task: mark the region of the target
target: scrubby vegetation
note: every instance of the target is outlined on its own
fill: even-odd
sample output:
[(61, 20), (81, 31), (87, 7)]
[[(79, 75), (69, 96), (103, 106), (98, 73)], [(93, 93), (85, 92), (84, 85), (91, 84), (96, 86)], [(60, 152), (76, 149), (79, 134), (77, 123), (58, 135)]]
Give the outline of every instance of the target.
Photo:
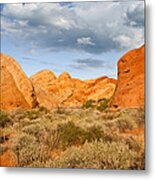
[(104, 99), (99, 99), (98, 101), (92, 100), (91, 99), (87, 101), (85, 101), (87, 102), (83, 104), (82, 108), (86, 109), (90, 108), (97, 109), (99, 111), (103, 111), (108, 108), (108, 105), (109, 99), (102, 98)]
[(143, 132), (144, 126), (144, 109), (126, 109), (115, 112), (109, 111), (107, 108), (107, 102), (103, 100), (97, 103), (98, 110), (91, 108), (86, 108), (92, 106), (95, 102), (90, 102), (86, 104), (85, 108), (77, 109), (70, 109), (60, 108), (52, 110), (48, 110), (43, 107), (30, 110), (21, 110), (11, 111), (7, 113), (2, 111), (1, 110), (0, 119), (1, 140), (0, 156), (4, 155), (9, 150), (11, 150), (16, 158), (16, 162), (15, 166), (34, 167), (44, 167), (67, 168), (86, 168), (109, 169), (144, 169), (144, 136)]
[(10, 118), (8, 113), (1, 111), (0, 112), (0, 127), (3, 128), (4, 128), (12, 124), (12, 122), (11, 118)]
[(90, 99), (91, 100), (86, 101), (86, 102), (83, 106), (83, 108), (87, 108), (86, 109), (94, 107), (96, 102), (95, 101)]
[(99, 105), (97, 106), (97, 110), (102, 111), (106, 109), (107, 107), (108, 109), (108, 104), (109, 100), (107, 99), (103, 99), (102, 101), (98, 101)]

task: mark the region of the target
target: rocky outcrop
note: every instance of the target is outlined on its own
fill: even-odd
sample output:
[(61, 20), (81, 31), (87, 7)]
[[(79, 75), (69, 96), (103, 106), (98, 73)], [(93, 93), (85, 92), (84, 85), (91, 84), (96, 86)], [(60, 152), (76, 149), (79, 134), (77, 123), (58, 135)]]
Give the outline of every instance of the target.
[(94, 80), (89, 81), (88, 84), (89, 87), (87, 91), (86, 92), (88, 95), (88, 100), (91, 99), (95, 100), (96, 101), (97, 101), (104, 98), (105, 99), (110, 99), (112, 96), (115, 90), (116, 84), (117, 81), (115, 79), (109, 78), (105, 76), (98, 78)]
[(66, 80), (71, 79), (71, 77), (69, 73), (65, 72), (64, 72), (59, 76), (59, 80)]
[[(44, 87), (47, 92), (49, 93), (53, 100), (54, 104), (58, 104), (59, 105), (69, 97), (73, 93), (74, 89), (74, 84), (71, 77), (68, 73), (64, 72), (58, 78), (54, 78), (51, 76), (47, 77), (49, 78), (44, 78), (45, 73), (38, 73), (30, 77), (31, 81), (35, 84), (39, 86)], [(54, 74), (48, 70), (49, 73), (47, 74)], [(40, 81), (37, 79), (42, 79), (45, 81), (40, 80)], [(44, 72), (43, 70), (42, 72)], [(38, 76), (39, 74), (39, 78)]]
[(43, 70), (30, 77), (30, 80), (33, 82), (35, 82), (35, 84), (39, 84), (41, 87), (46, 89), (47, 90), (48, 90), (51, 84), (51, 82), (52, 84), (55, 79), (56, 81), (56, 77), (54, 73), (53, 74), (50, 70), (44, 69), (46, 70)]
[(1, 92), (0, 107), (5, 110), (14, 109), (19, 107), (22, 108), (32, 108), (38, 106), (43, 106), (48, 108), (59, 107), (61, 106), (66, 107), (79, 107), (83, 105), (87, 101), (91, 99), (97, 101), (101, 99), (110, 99), (114, 92), (116, 85), (116, 80), (108, 78), (104, 76), (96, 79), (84, 81), (74, 78), (72, 78), (70, 74), (66, 72), (62, 73), (58, 78), (49, 70), (44, 70), (37, 73), (29, 78), (25, 74), (22, 69), (16, 61), (12, 58), (6, 55), (1, 54), (1, 88)]
[(139, 48), (132, 50), (126, 53), (118, 62), (118, 81), (117, 85), (116, 90), (112, 99), (111, 104), (110, 102), (111, 107), (120, 108), (127, 108), (132, 107), (130, 108), (139, 107), (144, 107), (144, 45)]
[(112, 96), (115, 90), (116, 84), (116, 80), (112, 79), (112, 82), (110, 78), (104, 76), (96, 79), (84, 81), (76, 80), (78, 79), (73, 79), (74, 83), (75, 83), (75, 87), (76, 87), (72, 96), (66, 100), (63, 104), (66, 106), (82, 106), (85, 102), (89, 100), (93, 100), (97, 101), (103, 99), (110, 99)]
[[(75, 78), (72, 78), (69, 73), (65, 72), (64, 72), (56, 79), (50, 80), (50, 85), (47, 80), (47, 82), (45, 82), (46, 78), (41, 78), (44, 79), (44, 86), (49, 93), (52, 97), (53, 101), (59, 106), (72, 107), (77, 107), (81, 106), (87, 101), (91, 99), (97, 101), (104, 98), (106, 99), (110, 99), (114, 92), (116, 85), (116, 80), (112, 79), (109, 78), (104, 76), (96, 79), (85, 81), (80, 80)], [(38, 80), (37, 74), (31, 77), (32, 82), (42, 86), (42, 81), (41, 84)]]
[(27, 77), (18, 63), (12, 58), (8, 56), (1, 53), (0, 54), (0, 65), (1, 79), (0, 88), (1, 92), (0, 105), (0, 109), (4, 109), (8, 110), (9, 109), (13, 109), (18, 107), (25, 108), (32, 108), (36, 106), (36, 103), (34, 90), (30, 80)]
[(46, 90), (52, 81), (56, 79), (56, 77), (51, 71), (47, 70), (37, 73), (33, 78), (37, 81), (35, 82), (31, 81), (25, 74), (22, 69), (16, 61), (12, 58), (8, 56), (1, 53), (1, 64), (0, 68), (1, 76), (1, 81), (0, 86), (1, 92), (0, 105), (0, 109), (5, 110), (7, 110), (19, 108), (26, 108), (24, 109), (33, 108), (39, 106), (43, 106), (49, 108), (57, 107), (57, 100), (51, 96), (47, 90)]
[(45, 108), (50, 109), (58, 106), (58, 102), (57, 99), (53, 98), (52, 94), (51, 96), (50, 94), (47, 90), (38, 84), (37, 84), (33, 82), (32, 84), (33, 84), (34, 89), (36, 97), (37, 102), (39, 107), (47, 107)]

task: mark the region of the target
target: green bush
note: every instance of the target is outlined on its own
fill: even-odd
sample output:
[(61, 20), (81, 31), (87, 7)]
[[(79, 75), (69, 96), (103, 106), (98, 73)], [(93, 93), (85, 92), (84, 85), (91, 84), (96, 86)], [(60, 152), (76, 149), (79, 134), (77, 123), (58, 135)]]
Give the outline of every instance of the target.
[(87, 129), (87, 131), (85, 133), (85, 141), (88, 140), (86, 141), (90, 142), (94, 140), (98, 140), (103, 139), (104, 135), (103, 137), (103, 131), (101, 127), (99, 126), (92, 126), (91, 128)]
[(92, 108), (96, 105), (94, 105), (95, 101), (90, 99), (91, 100), (89, 100), (83, 105), (83, 109), (84, 108), (88, 109), (86, 108)]
[(73, 145), (80, 143), (80, 144), (83, 143), (84, 139), (83, 138), (85, 135), (85, 131), (81, 128), (77, 126), (74, 126), (76, 125), (72, 122), (67, 122), (69, 123), (59, 125), (58, 130), (60, 133), (60, 138), (61, 144), (63, 148)]
[(109, 100), (105, 99), (107, 100), (105, 100), (101, 102), (100, 103), (97, 107), (97, 110), (102, 111), (106, 109), (107, 107), (108, 109), (108, 104)]
[(89, 142), (103, 138), (103, 132), (101, 128), (102, 127), (96, 126), (98, 127), (92, 127), (85, 130), (82, 128), (77, 126), (72, 122), (67, 122), (69, 123), (59, 125), (58, 130), (60, 135), (59, 138), (60, 146), (62, 146), (62, 148), (66, 148), (73, 145), (78, 145), (83, 144), (87, 141)]
[(0, 128), (4, 128), (8, 126), (13, 124), (13, 123), (10, 117), (9, 118), (9, 114), (5, 113), (7, 112), (0, 111)]

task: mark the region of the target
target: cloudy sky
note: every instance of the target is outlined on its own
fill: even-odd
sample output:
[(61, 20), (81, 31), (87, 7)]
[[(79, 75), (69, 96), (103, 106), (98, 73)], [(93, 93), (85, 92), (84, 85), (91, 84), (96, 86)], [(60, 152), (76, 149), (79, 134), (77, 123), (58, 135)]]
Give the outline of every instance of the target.
[(1, 5), (1, 51), (6, 54), (15, 58), (20, 64), (27, 75), (29, 76), (43, 69), (49, 69), (58, 75), (65, 71), (69, 72), (74, 77), (84, 79), (89, 79), (105, 75), (112, 77), (117, 78), (117, 62), (122, 55), (129, 50), (138, 47), (144, 43), (144, 1), (137, 0), (126, 0), (124, 1), (87, 2), (57, 3), (45, 3), (23, 4), (13, 4)]

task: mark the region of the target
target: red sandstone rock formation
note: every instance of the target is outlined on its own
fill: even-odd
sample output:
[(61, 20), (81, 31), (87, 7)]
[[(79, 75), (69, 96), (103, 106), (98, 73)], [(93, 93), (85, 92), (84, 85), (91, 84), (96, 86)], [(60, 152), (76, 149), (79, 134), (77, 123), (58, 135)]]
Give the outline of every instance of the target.
[(30, 80), (27, 77), (18, 63), (12, 58), (8, 56), (1, 53), (0, 54), (0, 69), (1, 79), (0, 88), (1, 92), (0, 105), (0, 109), (4, 109), (8, 110), (9, 109), (13, 109), (18, 107), (25, 108), (30, 108), (34, 107), (36, 102), (35, 99), (35, 95), (33, 87)]
[(112, 99), (111, 103), (111, 107), (121, 108), (125, 108), (132, 107), (130, 108), (139, 107), (144, 107), (144, 45), (139, 48), (132, 50), (126, 53), (118, 62), (118, 81), (117, 85), (116, 90)]
[[(86, 101), (91, 99), (94, 100), (98, 101), (100, 99), (107, 98), (105, 99), (110, 99), (114, 92), (116, 84), (116, 80), (109, 78), (104, 76), (96, 79), (85, 81), (73, 78), (66, 72), (64, 72), (56, 79), (51, 78), (51, 81), (47, 77), (47, 81), (46, 83), (46, 78), (40, 78), (40, 74), (39, 73), (39, 78), (41, 81), (38, 81), (38, 76), (37, 74), (32, 76), (30, 79), (35, 83), (42, 86), (43, 85), (50, 94), (55, 102), (60, 106), (71, 107), (78, 107), (83, 105)], [(44, 79), (42, 83), (41, 79)], [(48, 82), (50, 81), (50, 85)]]

